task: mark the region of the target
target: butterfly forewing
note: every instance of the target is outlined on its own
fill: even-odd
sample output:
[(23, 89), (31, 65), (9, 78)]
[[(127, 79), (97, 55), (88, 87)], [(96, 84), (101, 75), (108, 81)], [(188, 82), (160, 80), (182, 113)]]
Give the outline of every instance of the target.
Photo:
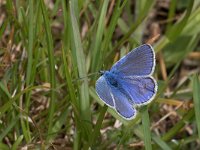
[(106, 104), (109, 106), (114, 107), (113, 97), (112, 99), (112, 97), (110, 88), (104, 76), (102, 76), (97, 80), (96, 85), (96, 91), (98, 95), (104, 102)]
[(123, 76), (146, 76), (151, 75), (154, 70), (155, 64), (155, 55), (153, 50), (151, 46), (147, 44), (144, 44), (137, 48), (136, 48), (130, 52), (125, 56), (115, 63), (111, 69), (111, 72), (118, 73), (116, 74), (120, 74)]

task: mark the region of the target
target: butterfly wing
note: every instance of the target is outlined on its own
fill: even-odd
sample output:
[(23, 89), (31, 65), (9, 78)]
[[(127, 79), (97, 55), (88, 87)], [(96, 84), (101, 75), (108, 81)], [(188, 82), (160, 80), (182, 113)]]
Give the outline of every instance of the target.
[(147, 43), (136, 48), (123, 57), (117, 62), (113, 66), (110, 71), (117, 74), (121, 74), (123, 76), (147, 76), (152, 74), (154, 70), (155, 66), (155, 54), (153, 48), (149, 45)]
[(96, 91), (99, 97), (103, 100), (105, 104), (111, 107), (114, 107), (114, 104), (113, 99), (111, 93), (111, 91), (109, 85), (108, 85), (106, 80), (104, 76), (102, 76), (97, 80), (96, 85)]
[(111, 87), (114, 100), (115, 106), (115, 108), (119, 115), (120, 115), (124, 118), (128, 120), (129, 120), (133, 119), (136, 115), (136, 111), (132, 104), (129, 102), (128, 97), (119, 90), (119, 89)]
[(154, 78), (152, 77), (133, 77), (131, 78), (123, 78), (118, 81), (120, 84), (124, 92), (129, 96), (132, 103), (132, 104), (139, 105), (143, 105), (148, 103), (152, 101), (156, 94), (157, 90), (157, 84)]
[(105, 104), (115, 109), (119, 115), (120, 115), (124, 118), (128, 120), (129, 120), (135, 117), (136, 115), (136, 110), (133, 108), (131, 103), (129, 102), (128, 97), (121, 92), (120, 89), (117, 88), (109, 84), (109, 81), (106, 80), (110, 80), (105, 76), (103, 75), (97, 80), (96, 85), (96, 91), (98, 95), (103, 101)]

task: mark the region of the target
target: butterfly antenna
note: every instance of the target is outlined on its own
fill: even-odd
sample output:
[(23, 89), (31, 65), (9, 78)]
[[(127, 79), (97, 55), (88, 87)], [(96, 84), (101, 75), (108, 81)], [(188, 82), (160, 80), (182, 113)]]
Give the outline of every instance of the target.
[(75, 82), (75, 81), (84, 79), (97, 74), (101, 74), (99, 70), (98, 72), (91, 73), (84, 77), (79, 77), (78, 79), (74, 79), (73, 82)]

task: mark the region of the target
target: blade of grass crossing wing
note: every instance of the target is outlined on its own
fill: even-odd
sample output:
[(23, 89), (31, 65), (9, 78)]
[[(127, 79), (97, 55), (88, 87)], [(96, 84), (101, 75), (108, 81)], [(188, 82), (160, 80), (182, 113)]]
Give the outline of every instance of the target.
[(200, 83), (199, 78), (197, 74), (196, 73), (193, 77), (193, 99), (194, 103), (195, 115), (197, 126), (198, 133), (199, 139), (200, 141)]

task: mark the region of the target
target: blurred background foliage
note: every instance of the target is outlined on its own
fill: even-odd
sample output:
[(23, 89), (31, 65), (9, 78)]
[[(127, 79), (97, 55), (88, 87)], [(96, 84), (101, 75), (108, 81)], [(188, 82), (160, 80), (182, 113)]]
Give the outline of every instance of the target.
[[(200, 84), (199, 80), (200, 64), (200, 0), (101, 0), (97, 1), (91, 0), (6, 0), (0, 0), (0, 149), (6, 150), (13, 149), (130, 149), (200, 149)], [(154, 76), (158, 82), (158, 92), (154, 101), (147, 107), (137, 108), (140, 112), (136, 119), (129, 121), (124, 120), (111, 109), (104, 106), (97, 96), (95, 90), (95, 84), (99, 70), (107, 70), (122, 56), (143, 43), (150, 43), (155, 48), (157, 64)]]

